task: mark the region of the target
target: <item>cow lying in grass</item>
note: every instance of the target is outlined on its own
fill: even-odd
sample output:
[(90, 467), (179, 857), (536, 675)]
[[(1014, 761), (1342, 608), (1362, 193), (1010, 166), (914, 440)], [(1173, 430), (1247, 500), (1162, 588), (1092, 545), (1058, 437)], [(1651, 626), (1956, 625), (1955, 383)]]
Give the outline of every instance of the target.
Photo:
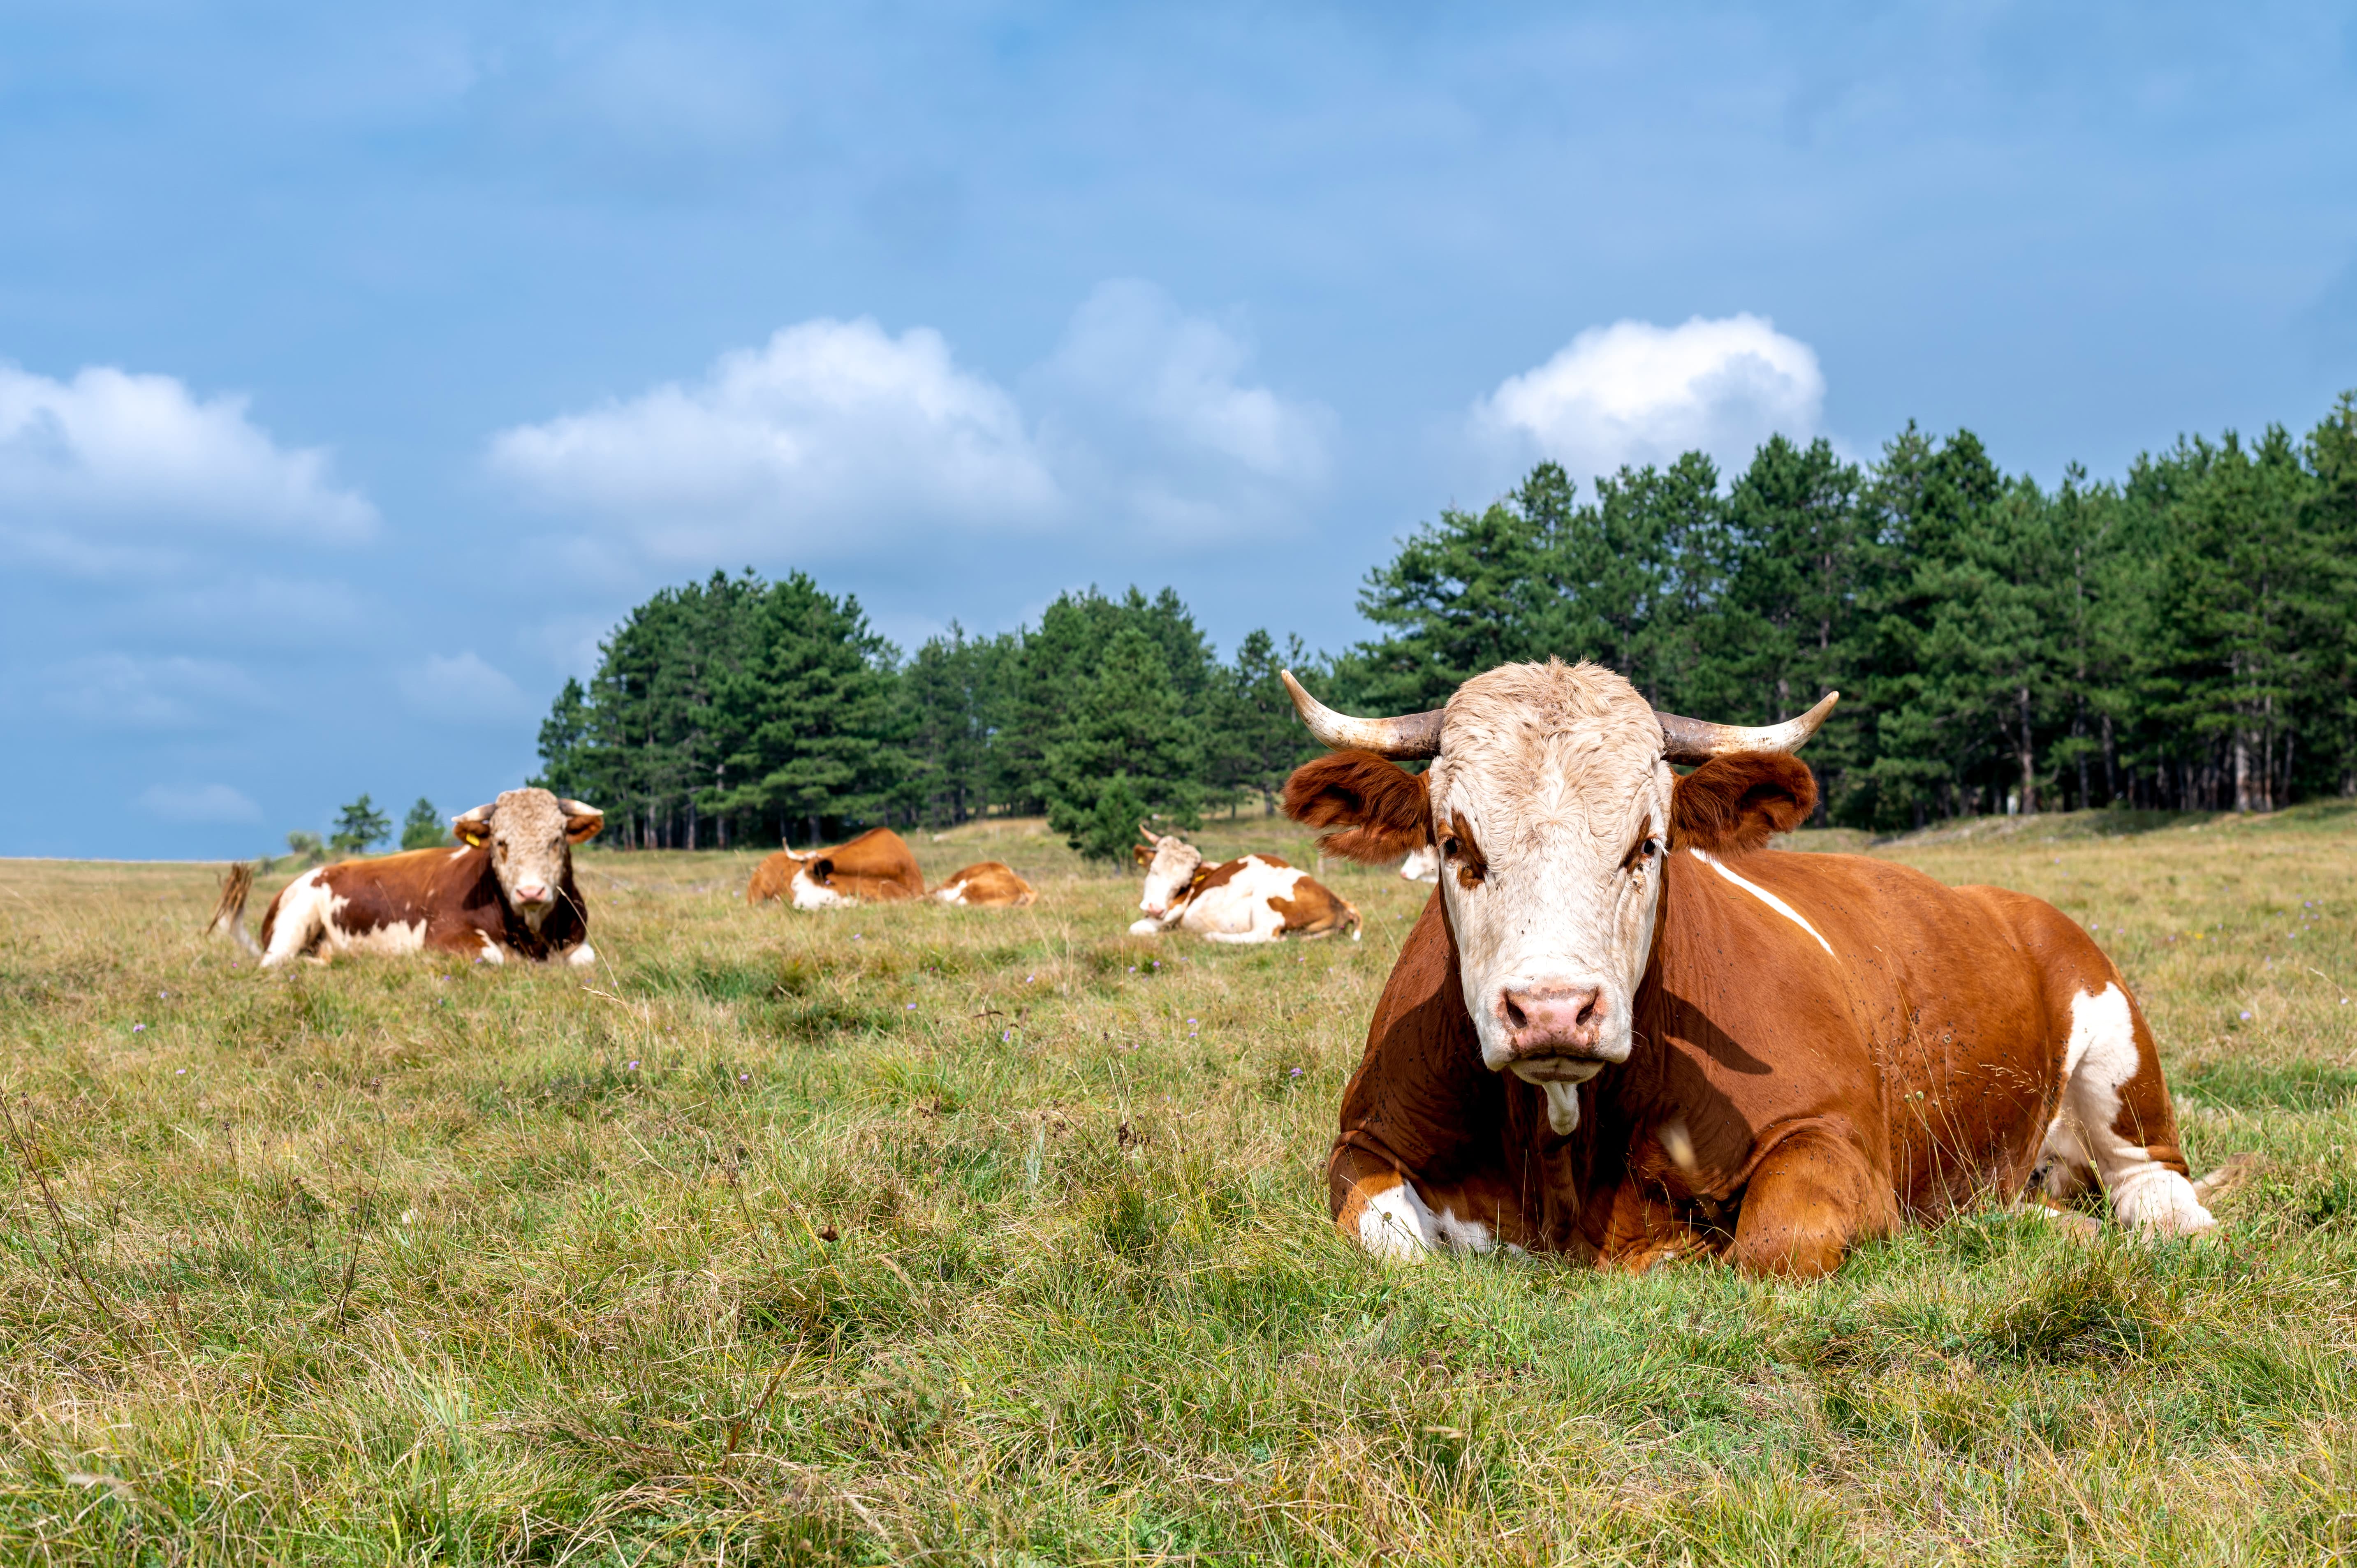
[(1024, 908), (1035, 902), (1038, 894), (1031, 885), (1002, 862), (987, 861), (969, 865), (955, 872), (929, 896), (946, 905), (965, 908)]
[[(839, 847), (797, 853), (784, 849), (767, 857), (758, 865), (746, 891), (748, 906), (785, 897), (798, 909), (812, 910), (928, 897), (921, 869), (906, 842), (889, 829), (871, 829)], [(945, 904), (971, 908), (1027, 906), (1038, 897), (1031, 886), (1001, 862), (976, 863), (958, 871), (929, 895)]]
[(1205, 866), (1200, 852), (1175, 835), (1158, 835), (1142, 822), (1139, 829), (1146, 842), (1132, 847), (1135, 861), (1146, 869), (1140, 907), (1145, 917), (1128, 928), (1132, 935), (1154, 935), (1179, 928), (1215, 941), (1240, 943), (1275, 941), (1287, 935), (1319, 939), (1347, 927), (1354, 941), (1361, 937), (1359, 910), (1301, 871), (1274, 855), (1254, 854), (1214, 866)]
[[(1816, 799), (1810, 769), (1792, 757), (1835, 703), (1783, 725), (1739, 729), (1658, 714), (1616, 673), (1554, 662), (1501, 667), (1465, 683), (1442, 710), (1394, 719), (1356, 720), (1325, 710), (1286, 676), (1312, 734), (1337, 751), (1296, 771), (1285, 804), (1340, 854), (1378, 863), (1430, 842), (1443, 874), (1379, 1001), (1329, 1160), (1329, 1201), (1340, 1229), (1383, 1256), (1507, 1244), (1636, 1268), (1678, 1254), (1713, 1254), (1751, 1270), (1813, 1276), (1836, 1267), (1853, 1242), (1986, 1198), (2058, 1200), (2093, 1178), (2120, 1223), (2167, 1236), (2208, 1231), (2214, 1183), (2190, 1182), (2152, 1036), (2117, 969), (2078, 925), (2040, 899), (1991, 887), (1951, 887), (1883, 860), (1768, 851), (1769, 837), (1806, 821)], [(1433, 766), (1415, 776), (1391, 759), (1423, 757)]]
[(215, 921), (269, 968), (300, 957), (322, 961), (346, 954), (439, 951), (495, 964), (515, 959), (590, 965), (596, 956), (587, 939), (587, 909), (575, 879), (570, 849), (601, 831), (601, 811), (536, 788), (511, 790), (452, 821), (461, 844), (328, 865), (301, 874), (274, 898), (264, 917), (258, 947), (242, 930), (246, 878), (232, 880)]

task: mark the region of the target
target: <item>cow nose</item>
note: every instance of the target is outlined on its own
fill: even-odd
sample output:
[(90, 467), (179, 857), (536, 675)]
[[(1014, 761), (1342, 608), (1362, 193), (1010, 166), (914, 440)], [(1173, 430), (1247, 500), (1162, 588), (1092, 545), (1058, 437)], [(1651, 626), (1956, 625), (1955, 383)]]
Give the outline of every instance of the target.
[(1599, 986), (1536, 986), (1501, 993), (1497, 1015), (1507, 1028), (1510, 1047), (1517, 1057), (1590, 1052), (1598, 1041), (1607, 1007)]
[(550, 900), (547, 887), (542, 884), (534, 883), (520, 886), (516, 890), (516, 897), (519, 902), (530, 905), (544, 904)]

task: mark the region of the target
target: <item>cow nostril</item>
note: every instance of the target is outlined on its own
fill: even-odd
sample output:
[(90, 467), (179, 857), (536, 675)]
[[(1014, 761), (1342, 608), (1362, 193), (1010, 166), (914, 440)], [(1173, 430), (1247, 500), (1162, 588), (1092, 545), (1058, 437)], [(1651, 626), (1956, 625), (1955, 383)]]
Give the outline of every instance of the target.
[(1512, 996), (1508, 995), (1502, 1002), (1503, 1018), (1510, 1028), (1518, 1031), (1527, 1026), (1527, 1015)]
[(1601, 992), (1591, 992), (1579, 1009), (1575, 1022), (1579, 1026), (1586, 1026), (1595, 1022), (1601, 1011)]

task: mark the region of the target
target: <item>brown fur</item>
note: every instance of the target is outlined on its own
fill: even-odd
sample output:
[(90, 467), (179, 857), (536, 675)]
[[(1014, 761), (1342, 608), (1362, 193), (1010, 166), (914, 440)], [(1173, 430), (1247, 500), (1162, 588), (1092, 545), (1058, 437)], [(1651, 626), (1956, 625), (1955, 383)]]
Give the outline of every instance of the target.
[(888, 828), (876, 828), (866, 831), (839, 847), (804, 852), (780, 851), (769, 856), (757, 867), (746, 895), (749, 906), (772, 898), (790, 898), (796, 871), (807, 865), (813, 881), (855, 902), (888, 902), (925, 897), (923, 875), (905, 841)]
[(1711, 759), (1677, 781), (1673, 796), (1671, 847), (1698, 848), (1717, 855), (1765, 849), (1773, 834), (1792, 832), (1809, 818), (1818, 798), (1814, 779), (1807, 765), (1790, 756), (1756, 754)]
[(970, 908), (1014, 908), (1029, 906), (1037, 900), (1037, 889), (1002, 862), (987, 861), (967, 866), (952, 874), (935, 892), (935, 897), (952, 888), (960, 888), (959, 907)]
[(1393, 861), (1432, 841), (1426, 779), (1371, 751), (1343, 750), (1312, 760), (1296, 770), (1287, 779), (1282, 801), (1288, 815), (1314, 829), (1335, 829), (1320, 842), (1326, 853), (1372, 865)]

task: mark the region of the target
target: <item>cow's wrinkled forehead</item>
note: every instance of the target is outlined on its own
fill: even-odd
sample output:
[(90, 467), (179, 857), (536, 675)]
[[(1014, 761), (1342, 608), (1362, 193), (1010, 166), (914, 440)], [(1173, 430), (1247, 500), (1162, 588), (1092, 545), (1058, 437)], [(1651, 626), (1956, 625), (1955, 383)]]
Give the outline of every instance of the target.
[(504, 791), (497, 797), (490, 822), (494, 838), (520, 845), (563, 838), (568, 821), (555, 796), (548, 790), (533, 787)]
[(1641, 797), (1668, 787), (1668, 771), (1662, 760), (1662, 730), (1650, 704), (1623, 677), (1593, 664), (1552, 661), (1503, 666), (1464, 682), (1447, 705), (1439, 755), (1431, 768), (1431, 798), (1437, 818), (1464, 811), (1488, 831), (1548, 836), (1568, 829), (1617, 836), (1629, 809)]

